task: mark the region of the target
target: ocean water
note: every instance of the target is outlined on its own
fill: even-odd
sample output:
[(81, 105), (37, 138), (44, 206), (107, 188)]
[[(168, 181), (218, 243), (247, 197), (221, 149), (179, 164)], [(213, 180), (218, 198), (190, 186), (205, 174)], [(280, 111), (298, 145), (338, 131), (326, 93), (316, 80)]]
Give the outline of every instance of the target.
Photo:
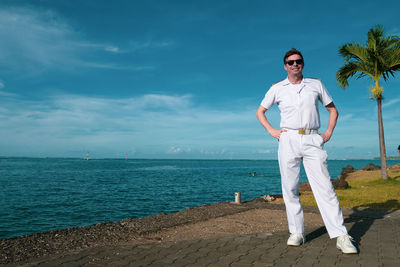
[[(196, 206), (224, 201), (234, 201), (234, 192), (240, 192), (244, 201), (267, 194), (281, 194), (278, 162), (274, 160), (185, 160), (105, 159), (97, 160), (41, 158), (0, 158), (0, 238), (8, 238), (56, 229), (80, 226), (85, 226), (107, 221), (121, 221), (122, 219), (144, 217), (162, 212), (169, 213)], [(332, 179), (337, 177), (344, 166), (351, 165), (357, 169), (365, 166), (369, 163), (380, 164), (377, 160), (330, 160), (328, 164)], [(304, 170), (302, 169), (300, 181), (306, 181)], [(250, 172), (257, 172), (257, 176), (249, 176)], [(400, 161), (387, 161), (391, 165)]]

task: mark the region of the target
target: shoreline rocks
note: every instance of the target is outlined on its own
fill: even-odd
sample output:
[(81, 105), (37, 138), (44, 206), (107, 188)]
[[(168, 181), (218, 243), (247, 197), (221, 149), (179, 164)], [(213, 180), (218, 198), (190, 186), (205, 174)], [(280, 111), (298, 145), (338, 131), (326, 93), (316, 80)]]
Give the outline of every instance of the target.
[(339, 179), (345, 179), (348, 175), (350, 173), (357, 171), (353, 166), (349, 165), (345, 166), (347, 167), (342, 168), (342, 171), (340, 177), (339, 175)]
[[(348, 182), (345, 180), (349, 173), (351, 173), (357, 171), (353, 166), (349, 165), (345, 166), (347, 167), (342, 168), (342, 172), (341, 173), (338, 177), (338, 179), (331, 179), (331, 181), (335, 190), (340, 190), (348, 188)], [(305, 182), (300, 184), (300, 189), (299, 187), (300, 192), (305, 192), (312, 191), (309, 182)]]
[[(346, 179), (350, 173), (357, 171), (353, 166), (349, 165), (345, 166), (347, 167), (342, 168), (342, 172), (341, 173), (335, 181), (335, 179), (331, 179), (331, 181), (333, 185), (335, 190), (340, 190), (348, 188), (348, 183)], [(361, 168), (360, 167), (360, 171), (370, 171), (379, 170), (382, 168), (378, 165), (376, 165), (371, 163), (366, 166)], [(307, 192), (312, 191), (308, 181), (300, 184), (300, 189), (299, 187), (300, 192)], [(392, 169), (400, 168), (400, 164), (395, 164), (397, 165), (390, 166), (387, 168)]]
[(361, 168), (360, 170), (364, 171), (368, 171), (379, 170), (381, 169), (381, 166), (370, 163), (371, 164), (369, 164), (365, 167)]

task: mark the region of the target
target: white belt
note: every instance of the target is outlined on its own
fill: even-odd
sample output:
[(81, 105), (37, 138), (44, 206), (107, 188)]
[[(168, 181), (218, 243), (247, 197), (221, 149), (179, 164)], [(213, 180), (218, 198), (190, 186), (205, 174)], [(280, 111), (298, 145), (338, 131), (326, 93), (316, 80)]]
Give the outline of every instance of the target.
[(316, 129), (306, 129), (302, 128), (300, 129), (295, 129), (297, 130), (291, 129), (284, 129), (288, 131), (288, 132), (292, 132), (297, 133), (302, 135), (317, 134), (318, 134), (318, 130)]

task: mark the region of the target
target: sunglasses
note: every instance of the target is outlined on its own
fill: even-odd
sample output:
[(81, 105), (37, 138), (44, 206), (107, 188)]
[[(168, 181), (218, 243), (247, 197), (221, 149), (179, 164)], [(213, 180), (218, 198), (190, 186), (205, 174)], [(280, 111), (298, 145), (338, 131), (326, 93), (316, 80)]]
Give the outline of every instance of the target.
[(304, 63), (303, 59), (299, 59), (297, 60), (289, 60), (285, 62), (287, 64), (291, 66), (294, 64), (295, 61), (297, 65), (302, 65)]

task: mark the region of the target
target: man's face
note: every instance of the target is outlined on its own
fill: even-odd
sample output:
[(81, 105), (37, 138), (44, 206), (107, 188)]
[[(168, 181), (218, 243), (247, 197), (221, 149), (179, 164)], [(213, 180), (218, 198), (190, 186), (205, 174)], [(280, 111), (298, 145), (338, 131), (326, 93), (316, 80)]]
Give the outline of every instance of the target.
[[(304, 63), (301, 56), (297, 54), (295, 54), (290, 56), (286, 59), (286, 63), (284, 65), (285, 70), (287, 71), (289, 76), (295, 76), (302, 75), (302, 72), (304, 67)], [(299, 64), (295, 61), (299, 61), (300, 59), (301, 63)], [(290, 65), (291, 64), (293, 65)]]

